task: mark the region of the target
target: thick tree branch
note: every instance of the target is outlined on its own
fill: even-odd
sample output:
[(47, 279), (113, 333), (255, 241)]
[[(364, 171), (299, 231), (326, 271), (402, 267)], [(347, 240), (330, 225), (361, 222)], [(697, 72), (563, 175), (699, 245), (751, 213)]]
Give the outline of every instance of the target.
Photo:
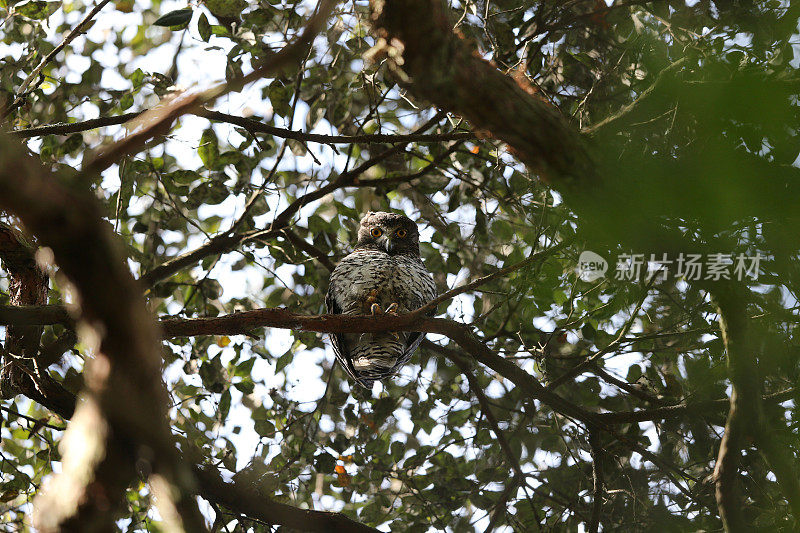
[(134, 112), (118, 115), (101, 117), (93, 119), (88, 119), (80, 122), (66, 123), (68, 122), (49, 124), (23, 129), (6, 131), (10, 134), (18, 138), (25, 139), (48, 135), (69, 135), (73, 133), (79, 133), (103, 127), (123, 124), (141, 115), (143, 112)]
[(115, 517), (125, 506), (124, 491), (136, 475), (136, 459), (143, 446), (154, 452), (153, 469), (174, 485), (175, 504), (187, 530), (204, 531), (204, 520), (186, 487), (192, 478), (184, 469), (167, 424), (167, 395), (161, 379), (160, 345), (158, 331), (144, 304), (140, 288), (128, 271), (124, 257), (91, 192), (62, 186), (58, 175), (49, 172), (36, 160), (28, 156), (18, 141), (0, 133), (0, 206), (16, 214), (41, 243), (51, 248), (61, 270), (69, 277), (80, 297), (82, 321), (94, 355), (86, 371), (87, 394), (79, 404), (64, 437), (63, 471), (54, 477), (37, 497), (35, 505), (37, 527), (43, 531), (67, 530), (98, 531), (113, 527)]
[[(75, 396), (66, 389), (46, 372), (37, 370), (36, 366), (31, 367), (26, 364), (17, 364), (17, 376), (13, 393), (23, 395), (45, 407), (67, 420), (73, 416), (75, 408)], [(0, 355), (6, 360), (11, 360), (11, 355), (4, 351), (0, 351)], [(38, 368), (45, 368), (44, 363)]]
[[(162, 318), (161, 323), (165, 338), (187, 336), (248, 334), (260, 328), (274, 328), (304, 330), (328, 333), (374, 332), (393, 331), (421, 331), (445, 335), (454, 340), (461, 339), (469, 346), (475, 348), (475, 342), (483, 347), (469, 352), (474, 357), (476, 353), (492, 363), (487, 365), (508, 379), (513, 375), (518, 381), (533, 377), (515, 364), (496, 355), (478, 340), (470, 341), (471, 333), (465, 337), (463, 331), (470, 326), (445, 319), (434, 319), (416, 316), (416, 312), (392, 316), (301, 315), (284, 308), (266, 308), (209, 318)], [(592, 420), (604, 426), (608, 424), (624, 424), (678, 418), (689, 415), (717, 414), (728, 406), (728, 398), (698, 402), (685, 402), (677, 405), (631, 411), (589, 414)], [(763, 396), (764, 401), (780, 403), (792, 399), (797, 391), (792, 388), (780, 392)], [(561, 398), (550, 392), (547, 396)], [(486, 350), (492, 355), (486, 357)], [(579, 412), (580, 417), (587, 412)]]
[(414, 95), (465, 117), (474, 128), (490, 132), (493, 136), (506, 142), (517, 156), (527, 165), (540, 173), (542, 177), (568, 185), (592, 183), (595, 179), (595, 167), (578, 134), (550, 104), (533, 95), (532, 90), (502, 73), (490, 63), (480, 58), (472, 46), (454, 34), (446, 5), (440, 0), (371, 0), (373, 32), (379, 40), (372, 54), (386, 56), (399, 81)]
[(744, 422), (742, 412), (741, 398), (736, 389), (731, 392), (730, 407), (723, 436), (721, 440), (714, 470), (715, 494), (719, 514), (726, 531), (733, 532), (742, 532), (750, 530), (750, 526), (744, 521), (742, 510), (742, 500), (738, 485), (738, 474), (741, 457), (741, 449), (744, 441), (743, 436)]
[(28, 305), (26, 306), (0, 306), (0, 325), (23, 326), (46, 325), (62, 324), (70, 326), (73, 325), (73, 321), (65, 307), (60, 305)]
[(729, 413), (720, 445), (714, 472), (716, 490), (715, 494), (720, 516), (727, 532), (746, 531), (751, 529), (744, 520), (742, 512), (742, 501), (738, 486), (738, 473), (745, 434), (763, 418), (760, 394), (761, 381), (752, 350), (754, 346), (748, 346), (749, 339), (746, 332), (747, 324), (745, 309), (745, 301), (741, 294), (735, 296), (727, 290), (719, 290), (720, 328), (727, 352), (732, 384)]
[[(326, 333), (343, 332), (364, 332), (411, 329), (419, 327), (410, 313), (400, 316), (405, 317), (401, 322), (395, 322), (395, 317), (345, 317), (341, 315), (310, 316), (297, 314), (282, 308), (272, 309), (268, 308), (242, 312), (210, 318), (180, 318), (162, 317), (161, 322), (165, 338), (182, 336), (247, 334), (261, 328), (305, 329)], [(595, 413), (596, 420), (603, 424), (623, 424), (679, 418), (685, 416), (700, 416), (716, 414), (728, 408), (730, 403), (728, 398), (721, 398), (716, 400), (685, 402), (679, 404), (640, 410), (600, 413)], [(71, 320), (65, 308), (60, 305), (22, 307), (0, 306), (0, 325), (16, 324), (33, 325), (70, 324)], [(763, 395), (763, 402), (781, 403), (792, 399), (796, 394), (796, 389), (790, 388), (779, 392)]]
[(496, 354), (474, 336), (468, 325), (445, 319), (420, 317), (417, 311), (396, 316), (301, 315), (282, 308), (268, 308), (211, 318), (185, 319), (163, 319), (161, 323), (165, 337), (191, 336), (200, 335), (246, 334), (257, 328), (268, 327), (334, 333), (357, 332), (414, 331), (441, 334), (456, 342), (465, 352), (511, 381), (528, 396), (541, 401), (557, 411), (592, 425), (596, 415), (581, 408), (543, 387), (536, 378), (512, 362)]
[[(37, 263), (35, 257), (35, 248), (25, 242), (19, 232), (7, 225), (0, 223), (0, 260), (9, 275), (9, 286), (10, 300), (13, 306), (44, 305), (47, 300), (49, 278), (45, 272)], [(6, 350), (16, 355), (27, 358), (34, 358), (38, 352), (42, 328), (28, 325), (15, 325), (9, 328), (6, 338)]]
[(797, 473), (796, 460), (792, 451), (779, 445), (774, 437), (774, 430), (765, 417), (761, 392), (763, 381), (757, 363), (758, 346), (753, 336), (746, 311), (747, 293), (737, 283), (720, 283), (713, 293), (719, 309), (720, 327), (727, 354), (732, 390), (729, 413), (715, 468), (716, 498), (723, 524), (728, 532), (749, 530), (741, 515), (742, 503), (737, 491), (738, 469), (746, 436), (752, 437), (778, 481), (796, 520), (800, 520), (800, 480)]
[[(36, 397), (38, 401), (48, 394), (63, 405), (62, 388), (44, 372), (47, 366), (36, 364), (43, 329), (42, 325), (36, 325), (16, 323), (9, 326), (6, 331), (5, 345), (0, 372), (0, 389), (3, 397), (11, 397), (20, 393), (26, 393)], [(49, 286), (49, 278), (45, 271), (37, 264), (35, 257), (35, 248), (24, 240), (22, 234), (6, 224), (0, 224), (0, 258), (9, 278), (8, 285), (12, 310), (21, 306), (46, 304)]]

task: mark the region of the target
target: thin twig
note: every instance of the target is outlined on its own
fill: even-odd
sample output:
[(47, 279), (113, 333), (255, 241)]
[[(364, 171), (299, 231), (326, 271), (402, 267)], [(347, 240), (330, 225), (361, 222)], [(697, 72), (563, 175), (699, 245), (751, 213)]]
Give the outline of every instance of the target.
[(599, 131), (629, 114), (644, 100), (651, 96), (655, 91), (664, 81), (668, 75), (676, 71), (688, 62), (688, 57), (684, 56), (671, 64), (658, 73), (654, 82), (639, 94), (635, 100), (624, 106), (616, 113), (591, 126), (583, 129), (582, 133), (590, 136), (595, 135)]
[(650, 290), (654, 284), (658, 276), (654, 274), (646, 286), (642, 297), (638, 302), (629, 319), (620, 330), (616, 338), (605, 347), (601, 349), (584, 361), (568, 370), (548, 384), (547, 389), (554, 390), (572, 378), (577, 376), (595, 364), (596, 361), (616, 348), (631, 329), (645, 301)]
[(282, 230), (283, 234), (289, 242), (307, 254), (313, 257), (329, 271), (333, 271), (335, 266), (328, 256), (323, 252), (301, 237), (296, 233), (287, 227)]
[(0, 410), (4, 411), (12, 415), (17, 417), (22, 418), (30, 422), (34, 423), (35, 426), (41, 426), (60, 431), (64, 431), (67, 427), (53, 425), (45, 421), (45, 419), (39, 419), (25, 415), (7, 407), (0, 405)]
[(417, 316), (421, 316), (427, 314), (435, 309), (441, 303), (449, 300), (460, 294), (473, 290), (488, 282), (516, 271), (538, 261), (540, 261), (552, 255), (566, 246), (569, 241), (563, 241), (542, 251), (534, 253), (526, 259), (498, 270), (493, 273), (463, 284), (444, 293), (422, 307), (412, 312)]

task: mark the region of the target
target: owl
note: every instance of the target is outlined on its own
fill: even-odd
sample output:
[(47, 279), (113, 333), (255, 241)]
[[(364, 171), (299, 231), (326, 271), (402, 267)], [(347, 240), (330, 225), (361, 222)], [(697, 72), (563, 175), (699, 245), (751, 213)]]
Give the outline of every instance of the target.
[[(358, 233), (358, 240), (353, 252), (346, 256), (332, 272), (326, 299), (327, 311), (332, 314), (367, 315), (396, 314), (409, 312), (418, 309), (436, 297), (436, 284), (420, 259), (419, 234), (416, 224), (404, 215), (385, 212), (368, 212), (361, 221)], [(351, 378), (364, 387), (371, 388), (374, 381), (391, 377), (408, 361), (425, 336), (419, 332), (384, 332), (380, 333), (357, 333), (331, 334), (331, 342), (337, 359)]]

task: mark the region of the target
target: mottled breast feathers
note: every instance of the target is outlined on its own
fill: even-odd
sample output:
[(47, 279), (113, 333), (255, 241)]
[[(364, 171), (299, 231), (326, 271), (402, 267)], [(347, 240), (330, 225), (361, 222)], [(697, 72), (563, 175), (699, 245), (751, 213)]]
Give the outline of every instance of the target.
[[(332, 273), (326, 299), (328, 312), (334, 314), (367, 315), (389, 312), (404, 313), (418, 309), (436, 297), (435, 283), (419, 257), (419, 233), (415, 223), (403, 215), (381, 212), (368, 212), (361, 221), (357, 244), (353, 251), (342, 260)], [(425, 336), (417, 331), (392, 333), (332, 334), (331, 339), (335, 355), (350, 377), (358, 383), (369, 388), (375, 380), (381, 380), (391, 377), (408, 361)]]

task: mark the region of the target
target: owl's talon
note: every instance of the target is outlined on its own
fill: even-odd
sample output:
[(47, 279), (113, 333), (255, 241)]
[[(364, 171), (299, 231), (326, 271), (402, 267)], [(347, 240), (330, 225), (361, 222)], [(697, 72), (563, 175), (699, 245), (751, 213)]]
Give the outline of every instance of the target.
[(386, 314), (394, 315), (396, 316), (398, 314), (399, 304), (395, 302), (396, 303), (391, 303), (386, 309), (384, 312)]
[(370, 307), (370, 311), (372, 315), (378, 315), (383, 314), (383, 312), (379, 304), (376, 303), (372, 303)]

